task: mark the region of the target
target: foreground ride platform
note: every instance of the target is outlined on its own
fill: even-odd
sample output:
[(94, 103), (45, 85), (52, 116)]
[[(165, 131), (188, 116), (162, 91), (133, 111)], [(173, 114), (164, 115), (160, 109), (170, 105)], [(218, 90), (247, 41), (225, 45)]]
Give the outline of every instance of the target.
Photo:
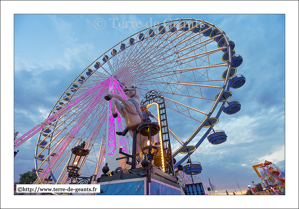
[(130, 173), (126, 174), (119, 173), (112, 176), (104, 176), (99, 178), (97, 182), (101, 185), (101, 192), (97, 195), (184, 195), (183, 191), (180, 187), (178, 183), (176, 178), (166, 173), (164, 173), (160, 170), (156, 168), (152, 168), (149, 176), (147, 173), (148, 172), (141, 168), (132, 169)]

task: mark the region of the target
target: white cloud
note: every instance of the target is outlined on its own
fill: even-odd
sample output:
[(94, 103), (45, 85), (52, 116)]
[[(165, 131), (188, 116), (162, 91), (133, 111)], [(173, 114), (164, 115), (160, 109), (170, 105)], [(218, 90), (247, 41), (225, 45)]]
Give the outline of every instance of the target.
[(35, 123), (37, 124), (41, 123), (41, 122), (40, 118), (41, 119), (40, 115), (37, 116), (29, 113), (29, 112), (22, 109), (15, 109), (15, 111), (14, 111), (16, 115), (20, 115), (21, 114), (26, 115), (24, 116), (30, 119)]
[(41, 107), (39, 107), (38, 110), (41, 114), (40, 116), (44, 118), (48, 118), (47, 117), (49, 113), (49, 110)]
[(86, 65), (86, 61), (82, 61), (85, 59), (89, 56), (89, 60), (91, 56), (93, 60), (95, 57), (92, 56), (92, 51), (95, 47), (90, 43), (77, 44), (73, 43), (73, 44), (66, 47), (62, 48), (62, 54), (60, 50), (56, 53), (61, 54), (60, 58), (56, 59), (47, 59), (45, 54), (45, 60), (23, 59), (25, 58), (20, 57), (16, 57), (15, 60), (15, 71), (18, 72), (22, 70), (24, 70), (32, 73), (35, 75), (42, 73), (44, 71), (48, 70), (52, 70), (60, 66), (65, 69), (69, 70), (73, 69), (78, 62), (82, 62), (82, 65)]
[(52, 21), (57, 33), (61, 40), (68, 43), (73, 43), (71, 42), (77, 41), (77, 39), (73, 30), (72, 23), (66, 21), (61, 18), (56, 16), (57, 15), (49, 15), (49, 17)]
[[(86, 65), (86, 61), (83, 63), (82, 61), (83, 59), (92, 57), (94, 59), (92, 52), (94, 48), (92, 44), (88, 42), (82, 42), (78, 43), (78, 39), (76, 34), (73, 29), (74, 23), (69, 22), (58, 16), (54, 15), (48, 15), (52, 22), (55, 29), (55, 34), (57, 34), (58, 39), (53, 36), (49, 42), (49, 43), (44, 39), (43, 49), (52, 48), (49, 44), (53, 42), (61, 42), (60, 46), (53, 49), (56, 53), (49, 55), (45, 54), (41, 59), (37, 59), (32, 55), (24, 59), (24, 54), (16, 55), (15, 60), (15, 68), (16, 72), (23, 70), (37, 74), (42, 72), (46, 70), (52, 70), (58, 67), (61, 67), (67, 70), (71, 69), (78, 65), (78, 62), (81, 62)], [(35, 70), (38, 69), (38, 71)]]
[[(75, 44), (69, 47), (64, 48), (64, 57), (61, 59), (57, 60), (57, 63), (55, 64), (58, 64), (62, 66), (66, 69), (68, 70), (73, 69), (75, 64), (74, 61), (78, 62), (82, 62), (82, 61), (90, 52), (93, 48), (94, 48), (92, 44), (88, 43), (83, 43), (85, 44)], [(92, 59), (94, 58), (96, 57), (92, 57)]]
[(18, 71), (24, 70), (28, 72), (31, 72), (38, 67), (37, 66), (35, 63), (31, 62), (26, 59), (22, 57), (16, 57), (15, 59), (15, 63), (14, 67), (15, 73), (20, 72)]
[(257, 159), (261, 162), (264, 162), (266, 160), (271, 162), (275, 164), (281, 161), (285, 160), (284, 154), (285, 154), (284, 148), (285, 150), (284, 146), (281, 146), (270, 154), (268, 154)]
[[(248, 115), (242, 114), (242, 110), (236, 114), (241, 114), (240, 116), (229, 116), (233, 117), (230, 122), (226, 115), (221, 117), (217, 126), (225, 131), (228, 137), (228, 139), (226, 143), (231, 144), (249, 143), (250, 142), (261, 140), (262, 137), (267, 137), (279, 134), (283, 137), (283, 128), (278, 127), (276, 127), (274, 131), (268, 135), (261, 133), (265, 130), (268, 130), (269, 125), (269, 120), (271, 117), (271, 125), (279, 124), (283, 127), (284, 121), (284, 112), (279, 112), (277, 107), (273, 107), (269, 109), (262, 109), (256, 114), (252, 115)], [(224, 121), (220, 120), (226, 117)]]

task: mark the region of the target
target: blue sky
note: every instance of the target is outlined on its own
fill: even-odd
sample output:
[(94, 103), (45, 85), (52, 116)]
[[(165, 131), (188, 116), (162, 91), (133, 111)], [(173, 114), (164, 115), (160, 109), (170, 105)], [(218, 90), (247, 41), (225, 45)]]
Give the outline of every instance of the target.
[[(158, 22), (183, 18), (191, 18), (204, 20), (216, 25), (225, 32), (228, 37), (236, 43), (235, 51), (244, 58), (243, 64), (238, 68), (238, 74), (243, 74), (246, 78), (246, 84), (239, 89), (233, 89), (233, 98), (241, 103), (242, 107), (241, 111), (233, 115), (222, 114), (215, 130), (224, 130), (228, 136), (227, 142), (213, 147), (206, 139), (192, 156), (192, 160), (201, 162), (203, 170), (199, 176), (205, 188), (209, 187), (208, 177), (220, 192), (239, 190), (236, 181), (244, 191), (252, 181), (261, 182), (251, 166), (269, 160), (287, 173), (285, 157), (286, 134), (285, 129), (285, 84), (285, 58), (286, 54), (285, 49), (285, 14), (255, 14), (207, 15), (190, 14), (128, 15), (57, 15), (47, 14), (43, 15), (15, 14), (14, 19), (14, 129), (20, 132), (20, 136), (44, 120), (59, 97), (73, 80), (94, 60), (110, 48), (130, 35)], [(18, 180), (20, 174), (30, 170), (34, 167), (34, 152), (37, 136), (35, 136), (20, 147), (19, 152), (14, 162), (14, 181)], [(189, 123), (183, 131), (177, 130), (177, 135), (183, 139), (194, 129), (194, 125)], [(179, 124), (177, 120), (170, 127), (173, 131)], [(103, 25), (97, 18), (103, 19), (106, 23), (104, 28), (100, 30)], [(140, 22), (138, 26), (131, 21)], [(196, 138), (194, 144), (200, 138)], [(125, 22), (129, 24), (125, 27)]]

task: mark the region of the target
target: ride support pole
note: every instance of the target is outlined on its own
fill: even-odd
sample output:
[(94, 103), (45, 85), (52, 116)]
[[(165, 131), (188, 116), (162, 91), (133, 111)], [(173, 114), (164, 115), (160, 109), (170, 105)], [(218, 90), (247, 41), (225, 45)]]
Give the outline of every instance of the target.
[(135, 169), (136, 167), (136, 151), (137, 135), (137, 130), (135, 129), (131, 130), (133, 131), (133, 141), (132, 156), (132, 164), (131, 169)]
[(194, 185), (194, 180), (193, 179), (191, 167), (192, 165), (190, 154), (188, 148), (187, 150), (190, 162), (190, 171), (192, 182)]

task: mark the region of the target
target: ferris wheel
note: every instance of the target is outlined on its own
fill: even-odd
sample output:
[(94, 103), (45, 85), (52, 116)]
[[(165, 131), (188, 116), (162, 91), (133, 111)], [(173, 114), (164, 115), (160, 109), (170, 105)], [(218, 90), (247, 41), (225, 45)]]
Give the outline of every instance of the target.
[[(119, 42), (96, 59), (73, 80), (54, 105), (46, 120), (32, 129), (15, 141), (15, 149), (35, 134), (39, 133), (35, 153), (35, 166), (33, 170), (38, 176), (36, 183), (42, 183), (51, 176), (56, 184), (63, 184), (68, 183), (68, 166), (71, 160), (72, 150), (83, 142), (85, 149), (89, 150), (88, 155), (80, 162), (79, 169), (80, 175), (100, 177), (101, 169), (106, 161), (117, 153), (120, 147), (125, 153), (130, 153), (131, 140), (129, 136), (115, 136), (115, 131), (125, 129), (124, 122), (121, 117), (113, 118), (111, 111), (111, 104), (104, 99), (105, 95), (110, 92), (118, 93), (127, 98), (122, 89), (126, 86), (136, 86), (140, 97), (146, 97), (147, 93), (151, 91), (157, 92), (164, 100), (167, 111), (168, 126), (167, 130), (172, 140), (176, 140), (180, 146), (172, 146), (172, 156), (177, 158), (175, 168), (186, 160), (189, 155), (180, 155), (181, 150), (189, 144), (193, 144), (196, 149), (189, 154), (193, 153), (206, 138), (213, 144), (220, 144), (226, 141), (227, 136), (224, 131), (215, 131), (213, 127), (218, 123), (221, 112), (228, 114), (233, 114), (239, 111), (242, 105), (237, 101), (228, 101), (232, 96), (231, 88), (240, 88), (245, 82), (245, 77), (236, 73), (243, 60), (241, 56), (235, 54), (235, 43), (229, 40), (224, 31), (209, 22), (193, 19), (179, 19), (158, 24), (140, 31)], [(180, 131), (187, 130), (182, 137)]]

